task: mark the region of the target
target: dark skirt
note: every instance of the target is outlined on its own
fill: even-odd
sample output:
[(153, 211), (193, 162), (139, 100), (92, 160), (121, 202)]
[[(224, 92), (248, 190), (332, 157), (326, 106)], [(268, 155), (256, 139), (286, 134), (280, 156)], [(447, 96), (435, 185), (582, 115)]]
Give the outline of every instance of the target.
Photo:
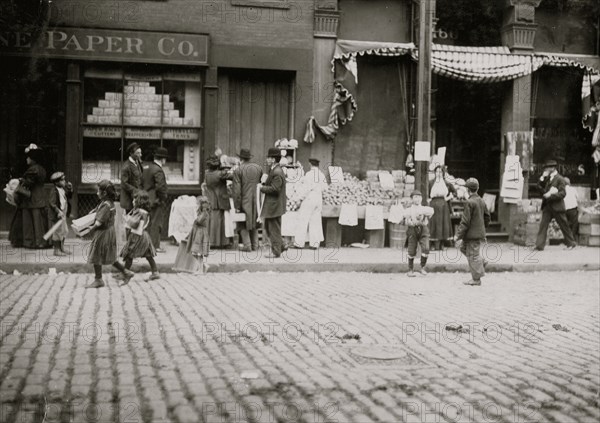
[(43, 239), (43, 235), (48, 231), (48, 220), (45, 208), (18, 208), (13, 217), (9, 233), (9, 239), (13, 247), (18, 248), (28, 248), (33, 249), (48, 248), (50, 244)]
[(93, 238), (91, 243), (87, 261), (89, 264), (102, 265), (114, 264), (117, 260), (117, 247), (116, 232), (113, 224), (108, 229), (96, 229), (94, 232)]
[(207, 227), (194, 225), (188, 237), (187, 246), (187, 253), (197, 256), (208, 256), (210, 247), (208, 229)]
[(434, 210), (434, 214), (430, 220), (429, 224), (430, 230), (430, 240), (437, 241), (443, 241), (451, 239), (453, 235), (450, 210), (447, 201), (440, 197), (432, 199), (430, 205)]
[(225, 231), (224, 210), (211, 210), (211, 215), (209, 228), (210, 242), (210, 246), (216, 248), (229, 246), (231, 240), (225, 236)]
[(134, 234), (130, 232), (126, 242), (121, 251), (120, 256), (124, 259), (130, 259), (142, 257), (152, 257), (156, 256), (156, 251), (153, 245), (149, 234), (147, 231), (143, 231), (142, 235)]

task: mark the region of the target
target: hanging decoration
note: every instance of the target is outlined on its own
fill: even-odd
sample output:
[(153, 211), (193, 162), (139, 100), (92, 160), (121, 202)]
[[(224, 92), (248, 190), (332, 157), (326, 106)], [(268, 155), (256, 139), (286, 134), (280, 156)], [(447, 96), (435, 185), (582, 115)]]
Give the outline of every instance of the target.
[[(512, 53), (508, 47), (479, 47), (444, 45), (433, 44), (432, 59), (432, 69), (435, 74), (459, 80), (480, 83), (507, 81), (531, 74), (543, 66), (574, 67), (582, 69), (586, 75), (600, 75), (600, 70), (588, 66), (569, 57), (558, 54), (522, 54)], [(408, 55), (414, 60), (418, 62), (418, 51), (414, 43), (393, 43), (338, 40), (332, 61), (332, 71), (335, 75), (334, 98), (327, 124), (321, 126), (312, 115), (307, 123), (304, 141), (308, 143), (314, 142), (316, 127), (330, 142), (334, 139), (341, 126), (351, 120), (358, 107), (354, 98), (358, 80), (357, 57), (367, 55), (397, 57)]]

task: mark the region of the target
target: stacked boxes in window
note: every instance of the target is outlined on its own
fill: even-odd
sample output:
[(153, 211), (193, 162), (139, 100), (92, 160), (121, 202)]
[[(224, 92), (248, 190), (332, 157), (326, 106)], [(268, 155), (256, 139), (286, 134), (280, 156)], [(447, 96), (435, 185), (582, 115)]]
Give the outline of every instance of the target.
[[(124, 88), (125, 112), (125, 125), (149, 125), (156, 126), (161, 125), (161, 95), (156, 93), (156, 88), (146, 81), (129, 81)], [(162, 125), (169, 125), (171, 122), (163, 120)]]
[(186, 141), (185, 144), (184, 155), (183, 160), (184, 164), (183, 173), (183, 178), (187, 181), (199, 181), (199, 150), (197, 141)]
[(105, 95), (105, 99), (98, 101), (97, 107), (92, 107), (92, 114), (87, 114), (87, 123), (94, 123), (116, 125), (121, 123), (121, 116), (122, 112), (121, 108), (122, 102), (122, 93), (106, 92)]
[(174, 183), (183, 182), (183, 164), (175, 162), (168, 162), (163, 168), (167, 181), (167, 182)]

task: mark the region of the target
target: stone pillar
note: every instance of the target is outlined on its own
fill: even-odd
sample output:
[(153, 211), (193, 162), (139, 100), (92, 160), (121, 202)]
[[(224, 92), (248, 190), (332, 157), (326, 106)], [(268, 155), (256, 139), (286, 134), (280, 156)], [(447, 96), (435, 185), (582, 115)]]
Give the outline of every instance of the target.
[[(541, 0), (504, 0), (505, 7), (502, 31), (502, 44), (508, 46), (513, 53), (526, 53), (533, 52), (535, 35), (537, 27), (535, 23), (535, 8), (540, 5)], [(506, 148), (503, 135), (511, 131), (531, 131), (531, 124), (532, 74), (514, 80), (503, 101), (501, 130), (502, 128), (500, 171), (501, 179), (503, 174), (506, 154)], [(509, 205), (503, 203), (501, 197), (499, 200), (498, 215), (502, 230), (510, 233), (510, 225), (509, 221), (510, 211)], [(522, 198), (528, 198), (528, 187), (529, 179), (526, 173)]]
[[(333, 97), (334, 75), (331, 71), (331, 62), (334, 53), (340, 13), (337, 8), (337, 0), (317, 0), (315, 3), (314, 22), (313, 94), (313, 103), (312, 114), (320, 124), (326, 124), (330, 113)], [(321, 169), (327, 174), (327, 167), (332, 161), (333, 144), (324, 137), (320, 132), (316, 130), (316, 137), (311, 147), (311, 155), (321, 160)]]
[(503, 19), (502, 36), (502, 44), (508, 46), (513, 52), (525, 52), (532, 51), (537, 27), (535, 23), (535, 8), (539, 6), (541, 0), (504, 0), (505, 10)]

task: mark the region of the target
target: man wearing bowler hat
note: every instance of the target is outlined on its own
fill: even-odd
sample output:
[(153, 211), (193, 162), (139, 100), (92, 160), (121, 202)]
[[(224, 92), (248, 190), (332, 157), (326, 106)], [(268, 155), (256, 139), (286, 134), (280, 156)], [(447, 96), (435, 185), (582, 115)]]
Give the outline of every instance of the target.
[(141, 189), (143, 169), (141, 160), (142, 154), (141, 146), (134, 142), (127, 147), (128, 159), (123, 164), (121, 171), (121, 182), (120, 205), (128, 214), (133, 208), (133, 198), (136, 192)]
[(564, 199), (566, 195), (566, 186), (564, 178), (557, 171), (558, 164), (555, 160), (550, 160), (545, 163), (543, 173), (538, 182), (538, 186), (543, 194), (542, 203), (542, 216), (536, 242), (535, 250), (541, 251), (545, 248), (548, 227), (552, 219), (554, 218), (562, 231), (566, 246), (565, 249), (571, 250), (577, 246), (567, 220)]
[(148, 192), (150, 200), (150, 222), (148, 231), (153, 244), (157, 252), (164, 252), (160, 247), (160, 237), (163, 223), (167, 197), (167, 190), (166, 177), (163, 168), (166, 162), (168, 155), (167, 149), (159, 146), (154, 152), (154, 161), (143, 167), (143, 189)]
[(271, 254), (266, 256), (268, 258), (278, 258), (281, 254), (287, 248), (283, 246), (283, 240), (281, 234), (281, 216), (285, 213), (287, 200), (286, 193), (286, 180), (285, 175), (279, 163), (281, 156), (281, 151), (277, 148), (269, 148), (266, 161), (269, 169), (267, 177), (264, 183), (260, 186), (260, 191), (265, 194), (264, 204), (261, 213), (261, 217), (264, 223), (264, 229), (266, 234), (269, 239), (271, 247)]
[(249, 149), (242, 149), (238, 155), (241, 161), (239, 167), (234, 171), (233, 176), (232, 194), (235, 208), (245, 213), (246, 217), (246, 221), (239, 224), (239, 230), (243, 245), (243, 251), (255, 251), (258, 247), (258, 231), (256, 197), (256, 186), (260, 183), (262, 174), (262, 168), (258, 164), (250, 162), (252, 155)]

